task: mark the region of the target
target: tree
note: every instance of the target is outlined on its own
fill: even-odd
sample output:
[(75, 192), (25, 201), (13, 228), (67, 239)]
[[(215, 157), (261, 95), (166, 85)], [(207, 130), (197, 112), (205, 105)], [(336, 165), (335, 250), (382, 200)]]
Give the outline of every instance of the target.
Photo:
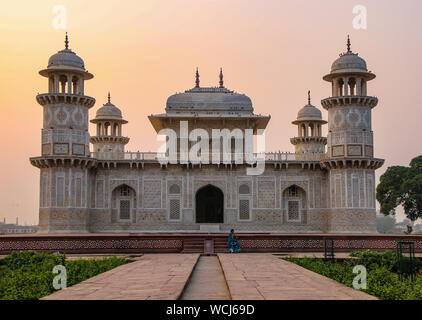
[(402, 205), (407, 216), (411, 221), (415, 221), (419, 218), (422, 218), (422, 156), (419, 156), (411, 160), (409, 167), (399, 166), (395, 166), (389, 167), (381, 177), (380, 182), (376, 190), (376, 197), (380, 204), (380, 212), (385, 215), (394, 214), (397, 206)]

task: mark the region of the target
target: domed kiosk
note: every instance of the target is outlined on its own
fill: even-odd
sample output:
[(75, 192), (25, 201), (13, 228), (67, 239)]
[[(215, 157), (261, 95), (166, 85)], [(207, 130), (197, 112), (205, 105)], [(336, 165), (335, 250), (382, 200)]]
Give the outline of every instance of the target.
[(310, 91), (308, 91), (308, 104), (299, 110), (296, 120), (291, 123), (298, 126), (298, 136), (290, 139), (291, 142), (295, 147), (296, 160), (302, 160), (306, 159), (311, 160), (319, 160), (323, 158), (325, 154), (325, 146), (327, 142), (327, 138), (322, 136), (322, 126), (328, 122), (323, 120), (321, 111), (311, 104)]
[(129, 138), (122, 136), (122, 125), (129, 122), (123, 119), (121, 110), (113, 104), (111, 102), (110, 93), (108, 93), (108, 102), (97, 110), (95, 118), (90, 121), (96, 125), (96, 136), (91, 136), (90, 141), (93, 145), (94, 155), (98, 158), (105, 159), (116, 158), (118, 154), (120, 158), (123, 158), (124, 146), (129, 142)]

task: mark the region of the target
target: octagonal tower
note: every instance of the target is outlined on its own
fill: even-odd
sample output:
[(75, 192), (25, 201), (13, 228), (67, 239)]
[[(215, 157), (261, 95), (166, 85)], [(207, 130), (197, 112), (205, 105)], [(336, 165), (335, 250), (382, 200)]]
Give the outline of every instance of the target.
[(368, 95), (367, 83), (376, 76), (367, 69), (366, 61), (351, 51), (350, 40), (348, 37), (347, 46), (347, 52), (343, 53), (332, 65), (330, 73), (322, 78), (332, 84), (332, 93), (331, 97), (321, 100), (322, 105), (328, 112), (328, 129), (327, 152), (326, 156), (321, 165), (328, 169), (330, 182), (330, 213), (328, 219), (328, 232), (343, 233), (376, 233), (375, 188), (375, 169), (380, 168), (385, 160), (374, 158), (374, 152), (373, 133), (371, 125), (371, 112), (378, 102), (377, 98)]
[(84, 81), (92, 79), (93, 75), (85, 69), (84, 61), (69, 48), (68, 38), (66, 33), (65, 48), (50, 57), (47, 68), (40, 71), (40, 74), (48, 79), (48, 92), (36, 96), (37, 101), (43, 108), (43, 119), (41, 157), (30, 158), (31, 163), (41, 169), (40, 184), (39, 232), (45, 233), (52, 232), (87, 232), (89, 195), (88, 170), (95, 160), (90, 157), (88, 123), (88, 110), (95, 105), (95, 99), (84, 94)]

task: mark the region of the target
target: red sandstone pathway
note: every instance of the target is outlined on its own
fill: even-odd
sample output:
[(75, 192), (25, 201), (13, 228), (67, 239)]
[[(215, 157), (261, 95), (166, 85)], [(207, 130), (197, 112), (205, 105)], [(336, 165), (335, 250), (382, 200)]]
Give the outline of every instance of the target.
[(157, 300), (175, 300), (179, 298), (188, 279), (198, 259), (199, 254), (146, 254), (137, 261), (121, 266), (96, 276), (71, 287), (65, 289), (43, 298), (51, 300), (89, 300), (93, 299), (106, 300), (118, 299), (139, 300), (144, 300), (148, 299)]
[(237, 254), (218, 254), (233, 301), (234, 300), (260, 300), (264, 299), (273, 300), (369, 300), (376, 298), (367, 294), (343, 285), (335, 281), (310, 271), (297, 265), (283, 260), (278, 257), (271, 254), (265, 254), (256, 253), (244, 254), (241, 253)]
[[(216, 257), (202, 257), (194, 271), (194, 267), (198, 260), (199, 254), (146, 254), (137, 261), (116, 268), (92, 278), (43, 298), (43, 299), (74, 300), (87, 300), (91, 299), (108, 300), (116, 299), (143, 300), (149, 299), (158, 300), (193, 299), (227, 299), (242, 300), (259, 300), (263, 299), (276, 300), (306, 300), (315, 299), (352, 300), (356, 299), (367, 300), (376, 298), (364, 293), (345, 286), (335, 281), (322, 276), (268, 253), (242, 253), (238, 254), (218, 254), (224, 275), (218, 265)], [(183, 291), (191, 275), (191, 280), (184, 293)], [(223, 281), (226, 280), (229, 292)]]

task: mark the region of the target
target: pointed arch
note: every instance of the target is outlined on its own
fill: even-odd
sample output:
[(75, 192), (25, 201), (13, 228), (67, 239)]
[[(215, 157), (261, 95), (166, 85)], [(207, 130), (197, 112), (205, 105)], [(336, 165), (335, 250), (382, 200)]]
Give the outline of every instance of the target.
[(219, 188), (210, 184), (208, 184), (197, 191), (195, 196), (196, 220), (197, 223), (224, 223), (224, 196), (223, 191)]
[(306, 192), (303, 188), (296, 184), (292, 183), (287, 186), (282, 192), (282, 203), (284, 215), (284, 220), (288, 223), (306, 223), (307, 219), (307, 199)]
[(117, 215), (116, 220), (122, 222), (130, 222), (134, 220), (136, 209), (136, 190), (127, 184), (123, 183), (114, 188), (112, 192), (112, 208), (117, 210)]

